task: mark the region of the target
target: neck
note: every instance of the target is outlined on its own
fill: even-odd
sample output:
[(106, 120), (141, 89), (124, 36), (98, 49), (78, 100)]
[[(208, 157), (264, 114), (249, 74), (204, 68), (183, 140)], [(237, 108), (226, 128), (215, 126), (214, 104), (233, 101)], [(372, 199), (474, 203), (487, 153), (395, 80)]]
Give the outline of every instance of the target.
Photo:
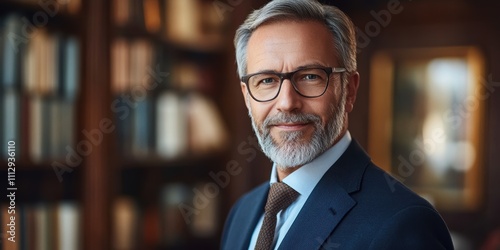
[(301, 167), (303, 166), (289, 167), (283, 168), (279, 166), (277, 166), (277, 173), (278, 181), (280, 182), (289, 175)]

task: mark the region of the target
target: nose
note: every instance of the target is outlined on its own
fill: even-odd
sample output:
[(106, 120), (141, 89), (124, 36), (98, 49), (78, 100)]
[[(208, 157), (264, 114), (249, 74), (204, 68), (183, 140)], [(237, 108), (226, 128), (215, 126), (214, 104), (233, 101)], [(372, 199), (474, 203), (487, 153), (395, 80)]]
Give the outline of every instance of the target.
[(278, 111), (285, 112), (289, 112), (297, 110), (301, 108), (302, 106), (302, 96), (300, 96), (294, 88), (290, 80), (289, 79), (285, 79), (282, 84), (281, 87), (279, 94), (276, 98), (276, 102), (275, 106)]

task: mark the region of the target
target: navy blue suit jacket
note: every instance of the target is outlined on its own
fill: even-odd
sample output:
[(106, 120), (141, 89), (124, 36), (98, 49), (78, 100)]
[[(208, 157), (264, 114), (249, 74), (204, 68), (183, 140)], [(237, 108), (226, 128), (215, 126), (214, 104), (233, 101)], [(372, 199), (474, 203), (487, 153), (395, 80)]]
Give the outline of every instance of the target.
[[(314, 189), (278, 248), (283, 250), (298, 249), (401, 249), (407, 250), (414, 249), (454, 249), (451, 240), (447, 227), (438, 213), (429, 203), (398, 182), (372, 163), (369, 157), (354, 139), (346, 151), (339, 159), (325, 174)], [(262, 214), (269, 188), (269, 183), (264, 183), (241, 198), (234, 206), (227, 219), (222, 237), (221, 248), (227, 250), (247, 249), (254, 229)]]

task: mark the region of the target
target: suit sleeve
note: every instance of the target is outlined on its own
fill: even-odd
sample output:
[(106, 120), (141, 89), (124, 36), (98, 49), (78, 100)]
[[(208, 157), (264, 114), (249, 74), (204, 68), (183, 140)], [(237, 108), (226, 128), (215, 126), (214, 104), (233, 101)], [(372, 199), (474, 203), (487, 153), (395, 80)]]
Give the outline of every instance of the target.
[(370, 245), (370, 249), (403, 249), (407, 250), (428, 249), (454, 249), (448, 230), (444, 222), (437, 212), (431, 208), (423, 206), (412, 206), (404, 209), (395, 214), (385, 222), (376, 235)]

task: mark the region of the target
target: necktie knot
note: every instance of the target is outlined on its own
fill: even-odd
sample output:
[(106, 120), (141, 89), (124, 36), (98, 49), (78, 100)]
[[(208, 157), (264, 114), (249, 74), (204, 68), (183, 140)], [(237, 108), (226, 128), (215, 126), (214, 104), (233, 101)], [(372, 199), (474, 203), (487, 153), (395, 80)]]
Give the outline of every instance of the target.
[(265, 208), (265, 212), (275, 215), (280, 211), (286, 208), (298, 197), (299, 193), (292, 188), (286, 184), (281, 182), (277, 182), (272, 184), (268, 195), (268, 199)]

